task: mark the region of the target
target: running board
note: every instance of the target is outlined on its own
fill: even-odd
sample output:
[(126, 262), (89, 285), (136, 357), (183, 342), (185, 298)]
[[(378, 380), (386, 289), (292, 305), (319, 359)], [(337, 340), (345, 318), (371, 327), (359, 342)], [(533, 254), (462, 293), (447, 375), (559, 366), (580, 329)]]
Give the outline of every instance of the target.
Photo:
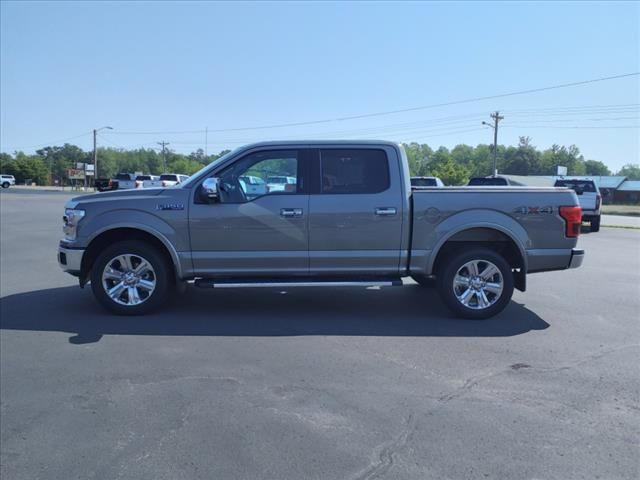
[(293, 279), (219, 279), (199, 278), (194, 281), (195, 287), (202, 288), (280, 288), (303, 287), (349, 287), (400, 286), (403, 284), (401, 278), (390, 278), (354, 280), (326, 279), (307, 279), (303, 278)]

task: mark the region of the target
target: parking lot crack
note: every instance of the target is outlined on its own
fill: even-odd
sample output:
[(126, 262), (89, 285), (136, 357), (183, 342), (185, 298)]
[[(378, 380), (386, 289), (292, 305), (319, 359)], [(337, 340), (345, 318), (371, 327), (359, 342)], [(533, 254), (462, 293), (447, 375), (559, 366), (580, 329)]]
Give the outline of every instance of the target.
[(395, 464), (397, 455), (405, 448), (410, 441), (416, 429), (416, 423), (413, 415), (409, 415), (401, 432), (391, 440), (380, 445), (375, 448), (374, 460), (362, 471), (354, 477), (354, 480), (369, 480), (377, 478), (387, 473)]

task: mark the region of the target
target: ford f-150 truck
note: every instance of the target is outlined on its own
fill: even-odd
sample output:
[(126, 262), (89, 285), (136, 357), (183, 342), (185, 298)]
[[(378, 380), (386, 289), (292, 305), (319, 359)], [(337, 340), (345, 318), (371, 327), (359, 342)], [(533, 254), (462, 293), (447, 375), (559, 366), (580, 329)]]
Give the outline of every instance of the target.
[[(100, 303), (117, 314), (141, 314), (161, 306), (176, 287), (193, 280), (197, 287), (257, 287), (402, 285), (402, 277), (411, 277), (421, 285), (436, 284), (445, 303), (459, 316), (472, 319), (487, 318), (501, 311), (510, 301), (514, 287), (524, 292), (528, 273), (580, 267), (585, 252), (575, 248), (580, 230), (581, 211), (575, 192), (568, 189), (517, 187), (434, 187), (412, 191), (407, 159), (402, 147), (394, 143), (378, 141), (316, 141), (312, 142), (269, 142), (249, 145), (225, 155), (175, 187), (107, 192), (73, 198), (65, 207), (63, 237), (59, 245), (58, 260), (64, 270), (79, 277), (81, 287), (90, 282), (94, 294)], [(277, 176), (294, 179), (290, 189), (266, 189), (259, 195), (245, 191), (247, 175), (265, 180)]]

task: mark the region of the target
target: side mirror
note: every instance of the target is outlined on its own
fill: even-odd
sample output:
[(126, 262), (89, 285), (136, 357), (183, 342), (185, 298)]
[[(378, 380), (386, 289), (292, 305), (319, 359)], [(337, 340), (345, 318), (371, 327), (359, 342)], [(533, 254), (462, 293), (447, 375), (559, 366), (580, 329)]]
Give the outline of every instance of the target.
[(204, 180), (202, 184), (201, 191), (201, 195), (209, 199), (217, 200), (219, 197), (219, 189), (220, 179), (217, 177), (212, 177)]

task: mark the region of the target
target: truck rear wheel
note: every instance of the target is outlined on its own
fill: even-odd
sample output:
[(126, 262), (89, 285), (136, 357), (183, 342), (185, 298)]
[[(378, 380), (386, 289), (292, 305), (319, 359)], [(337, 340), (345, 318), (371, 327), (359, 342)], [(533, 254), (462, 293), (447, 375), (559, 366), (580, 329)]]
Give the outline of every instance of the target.
[(136, 315), (143, 314), (160, 307), (168, 298), (172, 284), (171, 279), (171, 272), (163, 255), (155, 248), (141, 241), (123, 241), (110, 246), (98, 256), (91, 270), (91, 285), (93, 293), (99, 302), (110, 311), (120, 315)]
[(489, 248), (478, 248), (468, 251), (460, 251), (447, 258), (437, 277), (439, 291), (446, 305), (459, 317), (470, 319), (485, 319), (500, 313), (508, 304), (513, 294), (514, 284), (512, 269), (505, 259), (499, 254)]
[(590, 221), (590, 232), (598, 232), (600, 229), (600, 222), (601, 218), (602, 217), (598, 216), (597, 217), (593, 217)]

